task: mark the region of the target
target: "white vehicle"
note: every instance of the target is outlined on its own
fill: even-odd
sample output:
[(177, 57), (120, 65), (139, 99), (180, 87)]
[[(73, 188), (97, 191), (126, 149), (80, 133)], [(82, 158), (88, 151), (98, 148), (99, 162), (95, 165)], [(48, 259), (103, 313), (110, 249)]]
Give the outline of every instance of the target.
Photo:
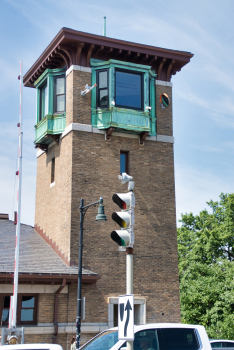
[(6, 345), (0, 346), (0, 350), (63, 350), (63, 349), (60, 345), (56, 344), (49, 344), (41, 343), (43, 344), (37, 343), (33, 344), (22, 344)]
[[(208, 336), (203, 326), (182, 324), (162, 323), (152, 323), (154, 324), (149, 324), (134, 326), (134, 330), (135, 338), (133, 348), (135, 350), (212, 350)], [(116, 326), (115, 328), (109, 329), (99, 334), (81, 347), (80, 350), (115, 350), (126, 349), (126, 340), (118, 340), (118, 329)]]
[(212, 349), (215, 348), (234, 348), (234, 340), (230, 340), (218, 339), (211, 339), (210, 341)]

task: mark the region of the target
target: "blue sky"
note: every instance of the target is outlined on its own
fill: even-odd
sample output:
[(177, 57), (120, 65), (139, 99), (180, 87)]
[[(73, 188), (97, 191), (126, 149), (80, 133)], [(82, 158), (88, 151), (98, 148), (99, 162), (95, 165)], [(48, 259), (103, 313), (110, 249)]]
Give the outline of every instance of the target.
[[(19, 74), (20, 60), (23, 60), (24, 75), (63, 26), (66, 27), (99, 35), (103, 35), (103, 16), (107, 16), (107, 36), (114, 38), (167, 48), (192, 52), (194, 56), (189, 64), (173, 77), (173, 99), (175, 174), (177, 219), (185, 212), (197, 213), (206, 207), (206, 200), (218, 200), (220, 192), (231, 193), (234, 187), (234, 116), (234, 23), (233, 19), (234, 7), (234, 0), (143, 0), (96, 1), (64, 0), (1, 0), (0, 5), (0, 104), (1, 108), (0, 123), (0, 212), (10, 214), (11, 220), (16, 209), (16, 193), (17, 185), (15, 173), (17, 169), (18, 133), (17, 124), (19, 120), (19, 82), (17, 78)], [(23, 166), (22, 209), (21, 222), (34, 225), (35, 190), (36, 180), (36, 152), (33, 145), (36, 108), (36, 95), (34, 89), (23, 88)]]

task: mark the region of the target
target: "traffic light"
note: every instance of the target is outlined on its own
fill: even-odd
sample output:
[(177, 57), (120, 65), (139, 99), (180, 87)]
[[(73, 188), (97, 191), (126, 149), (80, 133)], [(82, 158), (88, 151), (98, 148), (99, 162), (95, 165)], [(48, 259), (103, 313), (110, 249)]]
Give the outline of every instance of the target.
[(111, 232), (111, 238), (120, 246), (128, 247), (132, 247), (134, 243), (134, 235), (133, 230), (134, 220), (134, 216), (135, 198), (132, 191), (127, 193), (120, 193), (122, 194), (117, 193), (113, 195), (112, 200), (123, 210), (120, 212), (114, 212), (112, 215), (112, 219), (120, 226), (121, 230), (116, 230)]

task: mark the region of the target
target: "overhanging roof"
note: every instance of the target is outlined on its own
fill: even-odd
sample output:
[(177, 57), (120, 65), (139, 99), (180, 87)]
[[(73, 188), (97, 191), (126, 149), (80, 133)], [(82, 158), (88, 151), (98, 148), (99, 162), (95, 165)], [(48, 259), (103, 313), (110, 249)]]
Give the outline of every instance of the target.
[[(56, 284), (61, 282), (64, 278), (68, 282), (77, 282), (78, 276), (78, 266), (67, 266), (65, 263), (45, 241), (40, 236), (31, 226), (21, 224), (20, 246), (19, 265), (19, 283), (52, 283)], [(12, 221), (6, 220), (0, 220), (0, 283), (13, 283), (13, 278), (15, 258), (15, 245), (16, 227)], [(82, 283), (95, 283), (100, 277), (95, 273), (86, 269), (82, 269)]]
[(34, 87), (34, 83), (43, 72), (48, 68), (59, 68), (66, 65), (67, 69), (73, 65), (90, 66), (90, 58), (96, 58), (106, 60), (111, 59), (116, 59), (129, 62), (151, 65), (157, 74), (157, 79), (161, 80), (170, 81), (172, 75), (181, 70), (182, 67), (188, 63), (193, 56), (191, 53), (182, 51), (173, 50), (157, 47), (130, 42), (92, 34), (73, 30), (68, 28), (62, 28), (38, 59), (24, 76), (24, 85), (30, 87)]

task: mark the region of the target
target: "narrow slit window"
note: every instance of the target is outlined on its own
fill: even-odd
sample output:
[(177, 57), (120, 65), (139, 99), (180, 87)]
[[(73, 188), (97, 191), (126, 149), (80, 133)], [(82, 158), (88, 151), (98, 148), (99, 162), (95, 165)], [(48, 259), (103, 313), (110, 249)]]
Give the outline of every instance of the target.
[(55, 180), (55, 157), (53, 157), (51, 161), (51, 182), (52, 184)]
[(128, 173), (128, 152), (124, 151), (121, 151), (120, 154), (120, 174), (124, 173)]

